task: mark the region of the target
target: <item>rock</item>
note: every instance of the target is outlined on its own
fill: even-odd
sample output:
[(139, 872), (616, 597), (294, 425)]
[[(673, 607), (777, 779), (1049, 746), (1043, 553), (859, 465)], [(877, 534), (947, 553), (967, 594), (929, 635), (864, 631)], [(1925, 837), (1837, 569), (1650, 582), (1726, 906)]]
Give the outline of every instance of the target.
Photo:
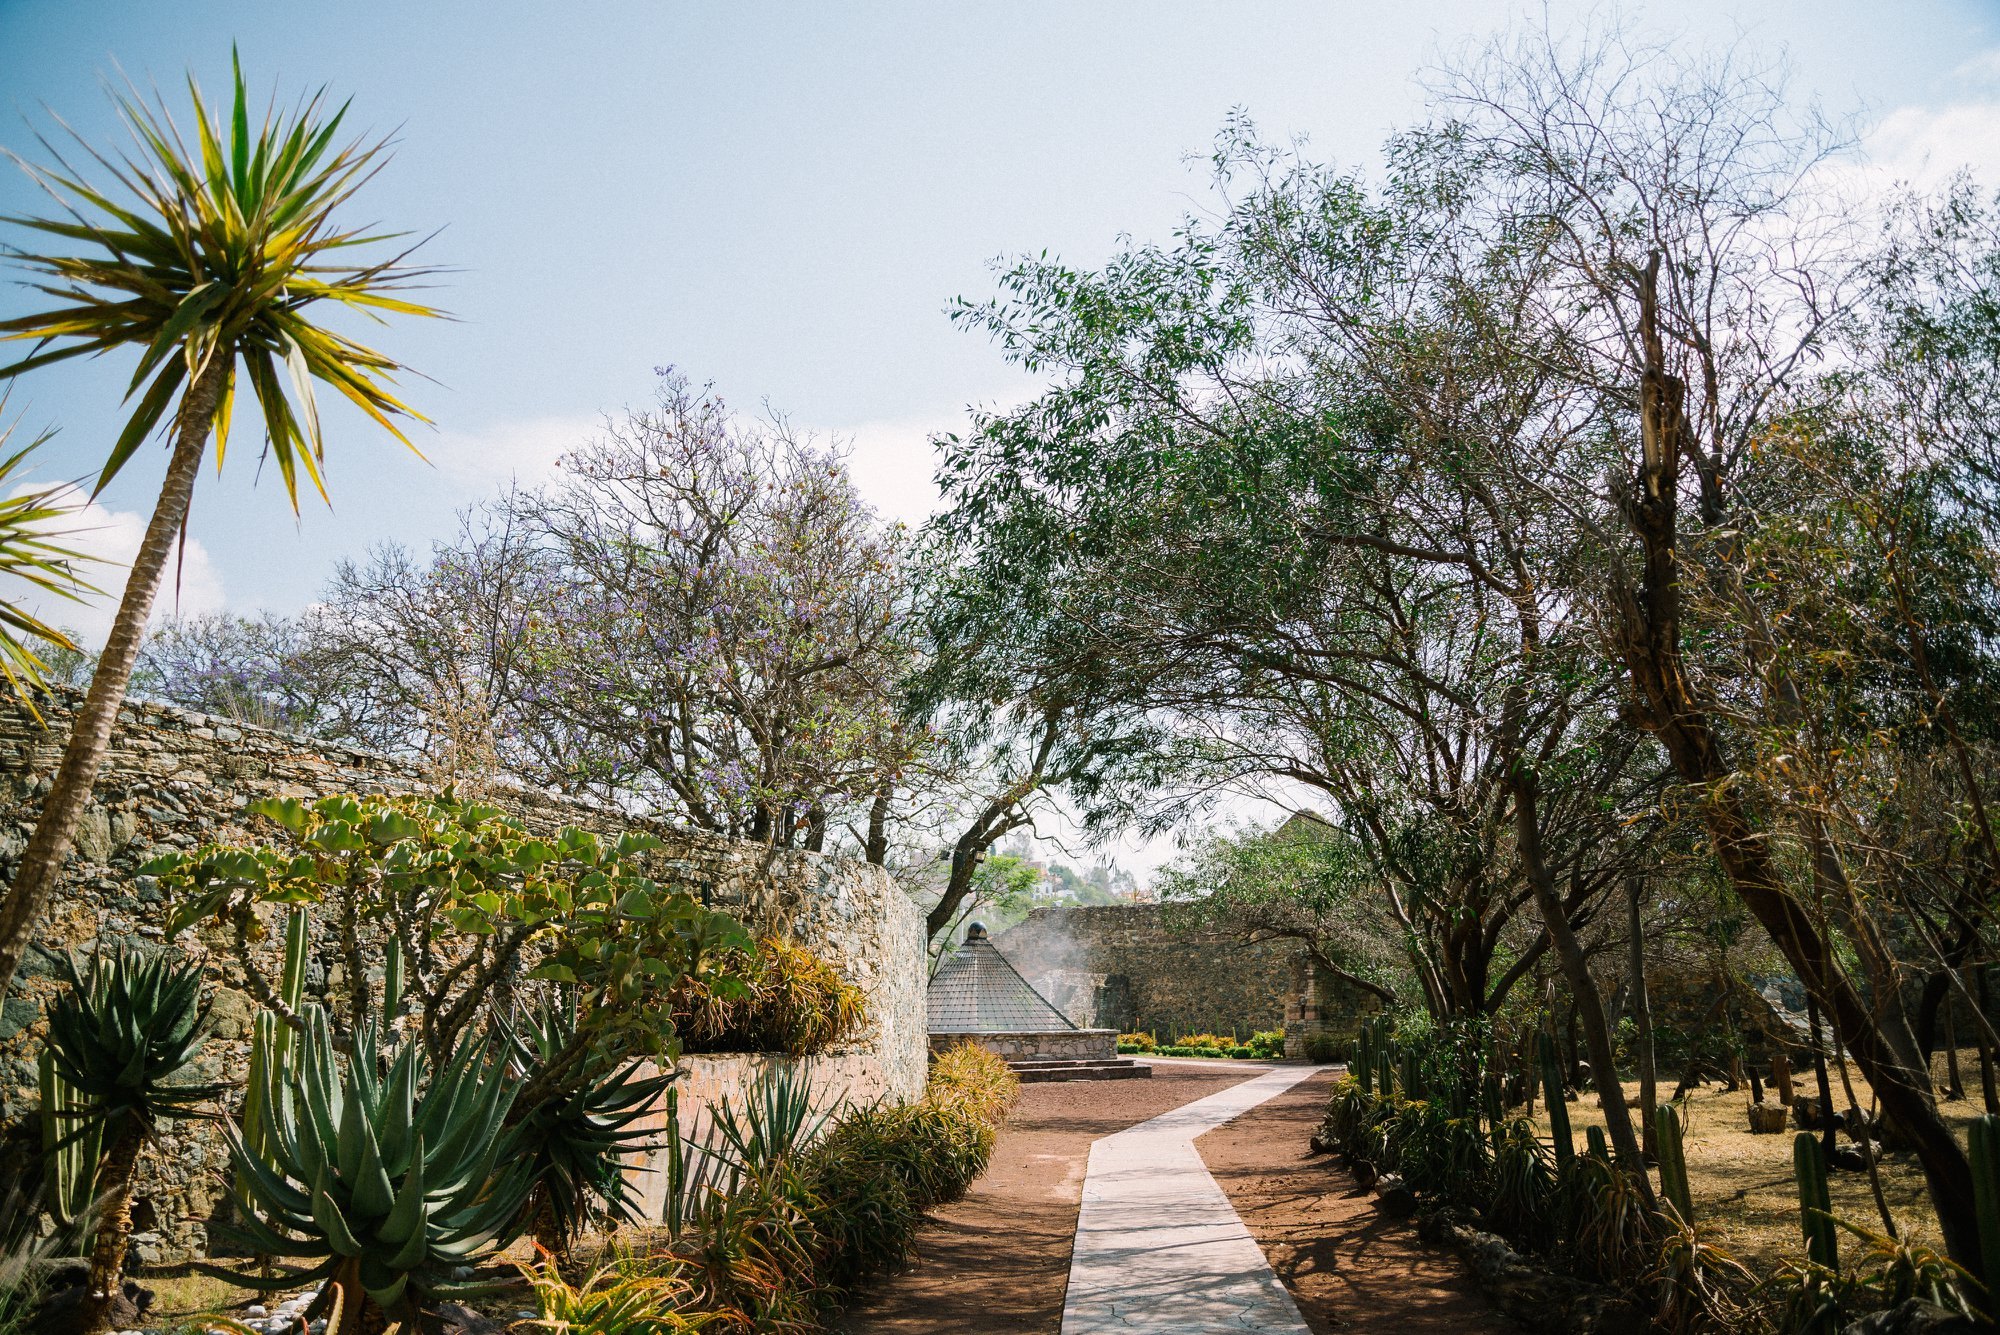
[(1973, 1322), (1953, 1312), (1922, 1300), (1913, 1298), (1893, 1308), (1870, 1314), (1844, 1327), (1840, 1335), (1973, 1335), (1982, 1328)]
[(255, 1319), (262, 1319), (270, 1315), (264, 1306), (254, 1304), (245, 1309), (245, 1314), (249, 1317)]
[(1397, 1174), (1384, 1174), (1375, 1183), (1375, 1207), (1387, 1216), (1394, 1218), (1404, 1218), (1415, 1212), (1418, 1202), (1415, 1194)]

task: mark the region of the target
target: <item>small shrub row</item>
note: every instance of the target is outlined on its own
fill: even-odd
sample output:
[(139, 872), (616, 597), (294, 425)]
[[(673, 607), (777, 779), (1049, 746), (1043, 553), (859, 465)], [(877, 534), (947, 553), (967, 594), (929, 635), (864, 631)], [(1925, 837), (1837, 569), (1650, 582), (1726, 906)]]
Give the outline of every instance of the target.
[[(841, 1114), (817, 1139), (776, 1126), (743, 1126), (731, 1141), (728, 1187), (698, 1190), (679, 1234), (656, 1253), (618, 1255), (576, 1285), (565, 1281), (551, 1264), (530, 1275), (540, 1301), (540, 1326), (567, 1335), (675, 1335), (684, 1332), (748, 1335), (752, 1332), (821, 1332), (855, 1289), (907, 1262), (925, 1209), (962, 1197), (990, 1160), (997, 1132), (1018, 1090), (1018, 1081), (1002, 1060), (968, 1044), (936, 1058), (922, 1098), (911, 1104), (875, 1104)], [(746, 1123), (788, 1106), (796, 1119), (799, 1100), (776, 1096), (747, 1102)], [(750, 1146), (778, 1147), (763, 1159)]]
[(1270, 1060), (1284, 1057), (1285, 1032), (1281, 1029), (1255, 1032), (1247, 1042), (1241, 1042), (1233, 1037), (1207, 1033), (1184, 1035), (1167, 1044), (1160, 1044), (1154, 1034), (1144, 1032), (1126, 1033), (1118, 1035), (1117, 1050), (1123, 1054)]

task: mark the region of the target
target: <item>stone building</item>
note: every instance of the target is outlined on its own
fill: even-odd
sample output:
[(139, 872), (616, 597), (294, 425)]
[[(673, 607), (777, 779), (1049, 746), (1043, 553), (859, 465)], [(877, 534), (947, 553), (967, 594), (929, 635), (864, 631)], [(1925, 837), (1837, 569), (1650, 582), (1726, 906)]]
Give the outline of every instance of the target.
[[(37, 935), (41, 944), (57, 950), (162, 940), (165, 910), (160, 889), (135, 869), (158, 853), (212, 842), (270, 838), (273, 829), (243, 811), (255, 799), (416, 790), (428, 786), (420, 773), (398, 761), (164, 706), (127, 702), (62, 882)], [(667, 845), (651, 858), (653, 876), (734, 914), (756, 930), (784, 933), (826, 958), (865, 994), (868, 1020), (864, 1033), (839, 1049), (809, 1059), (816, 1090), (827, 1099), (914, 1098), (926, 1079), (923, 915), (883, 869), (829, 857), (740, 845), (533, 789), (481, 793), (541, 833), (574, 824), (609, 834), (641, 827)], [(206, 1251), (206, 1226), (227, 1195), (227, 1154), (212, 1122), (177, 1125), (141, 1158), (134, 1207), (137, 1251), (144, 1263), (182, 1262)], [(0, 878), (11, 876), (59, 757), (75, 694), (61, 691), (43, 709), (46, 727), (12, 704), (0, 703)], [(46, 960), (31, 953), (0, 1009), (0, 1154), (39, 1146), (37, 1071), (45, 1000), (57, 987)], [(200, 1079), (241, 1080), (246, 1068), (255, 1004), (231, 976), (233, 965), (216, 929), (198, 928), (178, 944), (205, 958), (211, 980), (211, 1037), (198, 1062)], [(682, 1059), (682, 1125), (700, 1128), (703, 1105), (732, 1096), (764, 1069), (790, 1061), (780, 1055), (723, 1055)], [(307, 999), (320, 1000), (339, 988), (338, 960), (314, 957), (307, 964)], [(283, 933), (272, 929), (263, 948), (275, 953)]]
[(1361, 1018), (1378, 1007), (1374, 999), (1316, 969), (1297, 942), (1274, 940), (1248, 943), (1234, 937), (1180, 933), (1168, 927), (1160, 905), (1134, 905), (1033, 909), (1025, 920), (995, 937), (996, 944), (1035, 989), (1079, 1026), (1156, 1033), (1163, 1042), (1182, 1034), (1202, 1032), (1248, 1036), (1255, 1031), (1285, 1028), (1288, 1056), (1307, 1056), (1309, 1044), (1320, 1053), (1343, 1054)]

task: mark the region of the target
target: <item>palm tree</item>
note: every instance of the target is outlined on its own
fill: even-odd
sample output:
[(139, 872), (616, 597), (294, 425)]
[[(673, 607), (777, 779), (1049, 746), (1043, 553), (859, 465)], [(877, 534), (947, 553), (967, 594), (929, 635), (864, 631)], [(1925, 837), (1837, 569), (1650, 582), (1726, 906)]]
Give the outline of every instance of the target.
[[(35, 591), (74, 601), (98, 590), (81, 579), (78, 567), (95, 559), (59, 544), (65, 530), (55, 526), (73, 518), (77, 507), (67, 498), (73, 492), (67, 486), (21, 489), (9, 497), (34, 453), (53, 433), (45, 433), (0, 460), (0, 551), (0, 576)], [(32, 608), (11, 598), (0, 598), (0, 678), (17, 701), (39, 717), (33, 696), (49, 669), (37, 644), (76, 652), (77, 647), (67, 632), (43, 620)], [(0, 426), (0, 453), (12, 437), (12, 427)]]
[(119, 195), (95, 189), (45, 138), (40, 142), (57, 165), (42, 169), (15, 158), (59, 205), (61, 217), (5, 219), (81, 249), (80, 254), (15, 253), (16, 261), (36, 275), (35, 289), (57, 300), (48, 311), (0, 322), (0, 339), (32, 341), (31, 354), (0, 369), (1, 380), (68, 358), (132, 348), (139, 358), (125, 397), (134, 406), (95, 483), (100, 493), (156, 428), (164, 427), (172, 446), (166, 475), (110, 632), (35, 831), (0, 905), (0, 995), (4, 994), (50, 894), (100, 768), (169, 557), (184, 528), (197, 474), (212, 436), (220, 467), (240, 377), (260, 407), (267, 446), (296, 512), (300, 471), (325, 498), (315, 381), (330, 385), (408, 447), (394, 417), (425, 420), (389, 392), (398, 362), (312, 322), (315, 305), (430, 317), (438, 311), (396, 295), (432, 271), (406, 265), (408, 251), (365, 263), (355, 249), (394, 236), (343, 229), (334, 217), (387, 160), (388, 140), (334, 142), (347, 107), (329, 110), (323, 89), (284, 113), (268, 112), (253, 134), (239, 63), (229, 124), (215, 122), (191, 78), (195, 140), (192, 150), (157, 94), (149, 104), (134, 91), (116, 98), (134, 147), (107, 155), (77, 141)]

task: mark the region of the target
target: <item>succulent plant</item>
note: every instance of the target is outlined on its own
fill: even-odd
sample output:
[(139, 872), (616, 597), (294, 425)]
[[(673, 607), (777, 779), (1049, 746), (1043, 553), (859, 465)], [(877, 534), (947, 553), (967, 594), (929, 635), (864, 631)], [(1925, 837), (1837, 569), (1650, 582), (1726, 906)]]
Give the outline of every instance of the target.
[(570, 1059), (589, 1043), (589, 1035), (580, 1033), (573, 996), (539, 1006), (507, 1029), (514, 1069), (533, 1101), (519, 1108), (509, 1135), (513, 1159), (532, 1182), (522, 1219), (539, 1244), (559, 1258), (566, 1258), (573, 1241), (594, 1218), (637, 1223), (639, 1203), (625, 1172), (624, 1155), (651, 1147), (658, 1130), (636, 1124), (655, 1110), (655, 1104), (674, 1078), (672, 1074), (644, 1075), (638, 1061), (607, 1070), (602, 1057), (585, 1055)]
[(139, 1153), (161, 1121), (201, 1115), (198, 1107), (227, 1086), (174, 1082), (202, 1045), (207, 1010), (200, 1000), (201, 975), (196, 967), (165, 955), (139, 955), (122, 949), (98, 952), (85, 973), (69, 956), (54, 956), (59, 976), (69, 985), (49, 1009), (50, 1089), (64, 1088), (61, 1120), (72, 1122), (77, 1143), (98, 1142), (103, 1149), (95, 1164), (96, 1236), (92, 1249), (89, 1295), (83, 1315), (87, 1330), (106, 1329), (113, 1300), (123, 1284), (123, 1259), (131, 1230), (132, 1179)]
[(311, 1006), (302, 1013), (306, 1027), (287, 1078), (267, 1070), (261, 1099), (264, 1151), (253, 1150), (240, 1131), (229, 1129), (235, 1166), (251, 1200), (239, 1221), (220, 1230), (261, 1256), (315, 1260), (315, 1265), (278, 1274), (228, 1277), (254, 1287), (279, 1289), (310, 1280), (326, 1280), (310, 1314), (329, 1313), (332, 1335), (380, 1328), (380, 1317), (416, 1318), (431, 1301), (479, 1292), (467, 1269), (513, 1238), (529, 1180), (518, 1170), (495, 1172), (507, 1149), (502, 1129), (518, 1087), (487, 1043), (465, 1043), (428, 1081), (421, 1044), (405, 1044), (385, 1074), (373, 1025), (356, 1032), (345, 1063), (337, 1056), (324, 1011)]

